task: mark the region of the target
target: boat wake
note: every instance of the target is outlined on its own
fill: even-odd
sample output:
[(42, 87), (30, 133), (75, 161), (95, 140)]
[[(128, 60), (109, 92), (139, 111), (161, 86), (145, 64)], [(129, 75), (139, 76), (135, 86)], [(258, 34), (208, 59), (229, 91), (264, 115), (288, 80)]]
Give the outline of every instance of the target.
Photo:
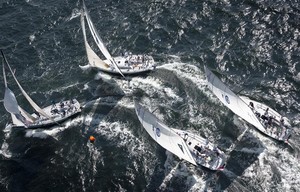
[[(87, 101), (84, 106), (84, 114), (66, 123), (64, 127), (59, 127), (49, 130), (25, 130), (25, 138), (53, 138), (57, 141), (62, 140), (61, 136), (70, 129), (79, 126), (84, 128), (72, 130), (68, 133), (78, 132), (76, 141), (83, 143), (81, 151), (86, 150), (86, 153), (81, 154), (79, 160), (74, 160), (75, 154), (82, 152), (74, 150), (75, 146), (71, 146), (66, 159), (71, 162), (78, 161), (75, 167), (80, 176), (82, 191), (86, 191), (98, 183), (99, 174), (105, 174), (110, 180), (114, 180), (114, 186), (121, 191), (124, 186), (115, 180), (123, 177), (118, 174), (124, 175), (127, 184), (133, 187), (139, 178), (150, 183), (146, 188), (163, 191), (174, 190), (188, 191), (231, 190), (236, 189), (240, 190), (247, 189), (242, 183), (250, 183), (257, 191), (266, 188), (272, 188), (275, 180), (282, 183), (280, 190), (292, 190), (300, 185), (294, 173), (300, 170), (297, 162), (300, 158), (284, 147), (251, 128), (246, 131), (249, 126), (235, 116), (230, 119), (231, 113), (220, 105), (220, 103), (207, 88), (203, 70), (191, 64), (176, 62), (159, 66), (156, 72), (146, 77), (132, 77), (128, 87), (128, 81), (121, 78), (113, 78), (109, 75), (108, 83), (110, 87), (120, 87), (125, 92), (124, 96), (112, 96), (100, 97), (94, 100)], [(134, 113), (133, 96), (140, 100), (152, 110), (160, 108), (154, 112), (158, 118), (177, 128), (187, 129), (202, 136), (226, 149), (234, 142), (234, 146), (229, 153), (229, 163), (223, 173), (213, 172), (192, 165), (181, 160), (162, 148), (150, 139), (139, 123)], [(9, 151), (8, 141), (11, 131), (7, 128), (5, 138), (0, 151), (1, 155), (10, 158), (14, 155)], [(83, 91), (93, 89), (90, 84), (83, 84)], [(92, 134), (96, 139), (95, 143), (90, 143), (87, 138)], [(104, 80), (102, 72), (96, 74), (95, 79)], [(233, 136), (227, 135), (227, 128), (231, 132), (237, 133)], [(237, 141), (235, 140), (245, 131), (244, 136)], [(60, 156), (67, 155), (60, 151), (56, 151)], [(224, 181), (230, 181), (224, 185)]]
[(83, 66), (81, 65), (79, 65), (80, 68), (85, 71), (87, 70), (91, 70), (92, 68), (93, 67), (89, 64)]
[[(174, 159), (175, 156), (171, 153), (167, 151), (166, 150), (166, 154), (167, 158), (164, 164), (164, 177), (158, 189), (161, 191), (170, 191), (174, 190), (175, 191), (179, 189), (186, 189), (186, 191), (204, 191), (206, 185), (206, 181), (203, 179), (202, 174), (203, 173), (199, 174), (199, 169), (192, 165), (188, 164), (182, 160), (178, 160), (178, 158)], [(179, 185), (178, 188), (173, 187), (175, 186), (170, 187), (170, 184), (175, 183), (173, 182), (178, 182)]]
[(25, 131), (25, 137), (31, 138), (29, 137), (36, 138), (45, 139), (49, 137), (51, 137), (57, 140), (59, 140), (58, 135), (60, 133), (79, 124), (80, 122), (80, 118), (78, 117), (66, 122), (65, 122), (63, 126), (62, 125), (58, 126), (55, 126), (48, 129), (24, 129)]
[(0, 154), (9, 159), (10, 158), (12, 157), (12, 153), (9, 150), (9, 144), (7, 142), (8, 139), (10, 138), (11, 132), (12, 127), (11, 124), (7, 124), (5, 127), (4, 131), (5, 135), (5, 137), (4, 137), (2, 145), (0, 150)]
[[(237, 171), (235, 168), (229, 166), (227, 172), (233, 172), (232, 176), (225, 174), (231, 182), (227, 185), (222, 184), (222, 181), (218, 181), (221, 186), (228, 186), (224, 189), (247, 189), (239, 183), (252, 181), (251, 186), (256, 186), (255, 189), (262, 190), (266, 188), (272, 188), (273, 185), (279, 185), (272, 182), (273, 177), (279, 177), (277, 182), (283, 182), (280, 184), (282, 191), (291, 190), (299, 187), (300, 183), (293, 172), (300, 172), (300, 166), (296, 163), (300, 157), (289, 151), (289, 149), (273, 140), (265, 136), (245, 123), (243, 120), (239, 120), (235, 117), (231, 123), (236, 126), (235, 131), (240, 132), (237, 136), (238, 140), (224, 137), (222, 139), (224, 143), (235, 143), (230, 154), (234, 160), (239, 157), (238, 153), (245, 154), (251, 158), (249, 164), (244, 164), (242, 159), (238, 160), (242, 170)], [(142, 89), (148, 97), (143, 98), (143, 102), (154, 109), (157, 105), (173, 106), (183, 100), (187, 103), (186, 107), (182, 107), (181, 116), (187, 116), (190, 122), (197, 124), (201, 124), (210, 125), (208, 130), (200, 131), (213, 140), (218, 139), (216, 132), (221, 134), (218, 130), (220, 125), (210, 118), (202, 115), (203, 111), (199, 113), (201, 102), (195, 106), (193, 99), (192, 93), (187, 91), (187, 100), (182, 98), (177, 88), (170, 88), (166, 86), (168, 80), (165, 76), (159, 79), (152, 77), (141, 78), (139, 77), (132, 78), (131, 82), (131, 86), (136, 89)], [(160, 66), (157, 70), (164, 70), (171, 71), (173, 76), (175, 76), (182, 82), (188, 81), (195, 85), (196, 90), (199, 94), (203, 94), (208, 97), (209, 101), (219, 104), (220, 102), (210, 93), (206, 87), (206, 81), (203, 73), (198, 67), (184, 63), (173, 63)], [(172, 155), (167, 155), (167, 159), (165, 163), (170, 166), (160, 186), (163, 191), (170, 187), (170, 183), (174, 187), (174, 180), (180, 179), (181, 183), (190, 183), (188, 176), (180, 178), (180, 174), (185, 173), (188, 175), (191, 173), (182, 171), (176, 175), (178, 168), (182, 164), (186, 165), (186, 163), (176, 164)], [(187, 184), (192, 192), (194, 188), (200, 191), (214, 188), (210, 182), (216, 182), (215, 176), (204, 177), (198, 170), (192, 173), (192, 174), (199, 183), (206, 183), (206, 188), (201, 187), (204, 185), (195, 186)], [(224, 115), (229, 116), (228, 112), (223, 111), (219, 111), (217, 116)], [(159, 119), (166, 119), (165, 115), (159, 114)], [(189, 171), (195, 170), (195, 167), (189, 167)], [(216, 130), (210, 131), (213, 126)], [(154, 97), (158, 99), (149, 99)], [(261, 182), (261, 185), (256, 185)]]

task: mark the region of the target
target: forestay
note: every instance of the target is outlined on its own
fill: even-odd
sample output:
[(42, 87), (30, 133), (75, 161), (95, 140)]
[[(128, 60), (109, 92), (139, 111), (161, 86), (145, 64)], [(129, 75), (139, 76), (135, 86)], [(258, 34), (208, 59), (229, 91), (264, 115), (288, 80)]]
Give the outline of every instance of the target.
[(219, 100), (233, 112), (237, 115), (244, 119), (246, 121), (262, 131), (266, 131), (263, 125), (261, 124), (259, 120), (255, 115), (251, 108), (237, 95), (233, 92), (215, 75), (211, 72), (208, 68), (204, 67), (205, 69), (206, 77), (208, 82), (208, 86), (211, 91), (219, 98)]
[(151, 137), (160, 145), (167, 150), (181, 158), (186, 160), (191, 163), (195, 165), (197, 165), (190, 151), (189, 150), (187, 145), (183, 139), (175, 132), (164, 124), (151, 113), (137, 102), (135, 102), (135, 105), (136, 113), (139, 119), (143, 126)]
[(125, 78), (125, 77), (119, 68), (115, 61), (112, 57), (108, 51), (101, 38), (98, 32), (94, 26), (94, 24), (92, 22), (87, 9), (83, 0), (83, 7), (87, 22), (93, 38), (97, 45), (100, 50), (105, 57), (110, 63), (110, 64), (114, 66), (117, 71)]

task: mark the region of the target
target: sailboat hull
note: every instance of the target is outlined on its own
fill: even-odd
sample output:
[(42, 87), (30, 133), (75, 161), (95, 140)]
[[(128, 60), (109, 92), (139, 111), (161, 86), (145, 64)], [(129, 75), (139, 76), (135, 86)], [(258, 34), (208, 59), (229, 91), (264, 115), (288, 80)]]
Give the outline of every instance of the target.
[[(177, 129), (170, 128), (162, 122), (155, 116), (149, 111), (139, 104), (140, 103), (135, 102), (135, 107), (138, 118), (144, 128), (152, 138), (154, 140), (161, 146), (172, 153), (180, 158), (185, 160), (195, 165), (200, 165), (212, 170), (221, 170), (225, 168), (226, 157), (224, 153), (212, 144), (205, 139), (201, 137), (186, 131)], [(201, 148), (204, 150), (199, 150)]]
[[(287, 142), (290, 137), (292, 133), (292, 131), (290, 123), (288, 119), (282, 116), (277, 112), (275, 110), (264, 104), (250, 99), (249, 98), (244, 96), (240, 96), (240, 97), (244, 102), (248, 104), (252, 101), (254, 108), (256, 114), (259, 115), (259, 119), (264, 126), (265, 128), (264, 130), (260, 129), (257, 129), (266, 135), (274, 139), (281, 141)], [(264, 120), (264, 116), (269, 117), (271, 116), (273, 119), (272, 118), (272, 123), (269, 125), (267, 121), (268, 120)], [(269, 113), (265, 115), (267, 108)], [(282, 124), (281, 122), (282, 118), (284, 120)]]
[(43, 111), (52, 118), (52, 120), (44, 117), (43, 116), (37, 117), (39, 116), (35, 113), (31, 115), (37, 119), (33, 122), (28, 121), (25, 125), (13, 115), (12, 116), (12, 120), (13, 122), (11, 126), (13, 128), (22, 128), (31, 129), (44, 128), (48, 128), (55, 125), (58, 125), (63, 122), (70, 118), (71, 118), (77, 115), (81, 112), (81, 107), (79, 103), (76, 99), (73, 99), (71, 104), (71, 100), (69, 100), (54, 104), (43, 108)]
[[(225, 153), (218, 148), (216, 147), (210, 142), (206, 139), (190, 132), (173, 128), (172, 128), (176, 133), (182, 137), (187, 144), (188, 147), (191, 152), (191, 153), (197, 164), (210, 169), (213, 170), (222, 170), (225, 168), (226, 162), (226, 158), (227, 160)], [(200, 148), (202, 149), (200, 152)]]
[[(150, 58), (145, 62), (140, 62), (136, 59), (134, 61), (130, 62), (130, 58), (139, 58), (145, 57), (145, 56), (137, 55), (132, 55), (129, 57), (121, 56), (117, 57), (113, 57), (123, 75), (136, 75), (150, 72), (151, 71), (156, 69), (153, 58), (151, 56), (147, 56), (146, 57)], [(115, 67), (111, 66), (111, 68), (108, 64), (104, 65), (94, 65), (94, 60), (93, 63), (90, 63), (90, 66), (104, 72), (116, 75), (120, 75), (119, 71), (116, 70)], [(105, 63), (110, 63), (106, 60), (102, 61)]]
[[(242, 97), (237, 95), (233, 92), (213, 73), (206, 67), (204, 67), (207, 80), (208, 88), (218, 97), (221, 102), (233, 112), (247, 122), (251, 124), (264, 134), (274, 139), (281, 141), (288, 142), (289, 137), (291, 136), (292, 130), (290, 124), (286, 118), (284, 118), (277, 112), (266, 105), (252, 100), (246, 97)], [(269, 115), (263, 115), (268, 107)], [(251, 101), (254, 106), (254, 110), (250, 103)], [(280, 120), (285, 119), (284, 122)]]
[[(122, 70), (121, 68), (122, 73), (125, 75), (130, 75), (132, 76), (137, 75), (146, 74), (152, 71), (153, 71), (153, 67), (152, 69), (135, 70), (131, 70), (127, 71), (128, 70)], [(95, 67), (96, 69), (104, 72), (107, 73), (114, 75), (122, 76), (118, 73), (120, 72), (118, 72), (113, 69), (105, 69), (97, 67)]]
[[(133, 55), (130, 53), (125, 52), (124, 55), (117, 57), (112, 57), (105, 45), (94, 25), (90, 17), (87, 9), (83, 0), (83, 11), (81, 15), (81, 23), (86, 50), (89, 63), (90, 66), (98, 69), (105, 72), (113, 74), (119, 74), (125, 77), (124, 75), (133, 75), (148, 72), (156, 68), (153, 57), (148, 55), (143, 54), (137, 55)], [(102, 60), (94, 51), (89, 44), (87, 40), (87, 36), (85, 26), (85, 19), (86, 19), (88, 26), (95, 43), (99, 49), (106, 59), (107, 60)]]

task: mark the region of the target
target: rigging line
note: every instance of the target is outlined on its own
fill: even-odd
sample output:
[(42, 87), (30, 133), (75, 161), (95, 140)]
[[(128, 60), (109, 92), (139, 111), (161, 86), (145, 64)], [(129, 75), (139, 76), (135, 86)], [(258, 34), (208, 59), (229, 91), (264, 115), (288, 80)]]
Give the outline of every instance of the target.
[[(57, 125), (62, 126), (50, 116), (43, 111), (44, 110), (40, 108), (29, 96), (23, 89), (22, 87), (16, 78), (14, 73), (16, 73), (12, 71), (11, 67), (8, 62), (4, 54), (3, 50), (0, 50), (4, 60), (8, 67), (19, 88), (24, 96), (34, 109), (36, 110), (35, 106), (36, 108), (37, 106), (39, 113), (40, 113), (47, 118), (54, 122), (55, 122)], [(34, 103), (35, 107), (33, 105)]]
[[(7, 81), (6, 76), (4, 62), (3, 65), (3, 75), (5, 87), (7, 88)], [(2, 53), (2, 50), (1, 51)], [(2, 59), (3, 61), (3, 58)]]
[(154, 109), (151, 113), (153, 114), (158, 108), (158, 107)]

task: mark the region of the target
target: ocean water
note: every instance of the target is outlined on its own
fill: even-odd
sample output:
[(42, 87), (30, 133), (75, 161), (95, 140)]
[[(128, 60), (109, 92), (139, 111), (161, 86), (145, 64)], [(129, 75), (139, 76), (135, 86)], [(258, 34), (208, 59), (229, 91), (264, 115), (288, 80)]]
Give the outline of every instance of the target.
[[(48, 106), (53, 101), (75, 98), (84, 106), (82, 113), (64, 124), (47, 130), (22, 130), (6, 128), (6, 123), (10, 121), (10, 116), (1, 104), (0, 111), (0, 191), (138, 191), (181, 191), (197, 192), (202, 191), (300, 191), (299, 164), (300, 128), (300, 47), (300, 5), (299, 1), (273, 0), (206, 0), (162, 0), (86, 1), (86, 5), (97, 28), (112, 55), (119, 55), (123, 50), (153, 55), (158, 65), (157, 70), (145, 75), (131, 77), (129, 85), (124, 79), (92, 70), (82, 70), (78, 65), (86, 65), (87, 61), (80, 22), (81, 1), (67, 0), (60, 1), (20, 0), (1, 0), (0, 5), (0, 45), (22, 86), (40, 106)], [(197, 167), (179, 159), (156, 144), (142, 127), (134, 112), (133, 99), (139, 100), (143, 105), (152, 110), (156, 108), (155, 114), (167, 124), (173, 127), (187, 130), (205, 137), (228, 153), (227, 168), (222, 172), (214, 172), (201, 167)], [(218, 101), (216, 97), (207, 89), (203, 65), (212, 69), (231, 89), (268, 105), (290, 119), (294, 128), (294, 133), (290, 141), (293, 148), (267, 137), (240, 119)], [(9, 86), (15, 93), (20, 104), (30, 112), (29, 105), (22, 96), (11, 76), (8, 76)], [(237, 138), (248, 126), (249, 130), (238, 143)], [(96, 142), (91, 145), (88, 141), (90, 134), (96, 138)], [(0, 95), (4, 96), (4, 83)], [(231, 151), (227, 151), (232, 145), (236, 146)]]

